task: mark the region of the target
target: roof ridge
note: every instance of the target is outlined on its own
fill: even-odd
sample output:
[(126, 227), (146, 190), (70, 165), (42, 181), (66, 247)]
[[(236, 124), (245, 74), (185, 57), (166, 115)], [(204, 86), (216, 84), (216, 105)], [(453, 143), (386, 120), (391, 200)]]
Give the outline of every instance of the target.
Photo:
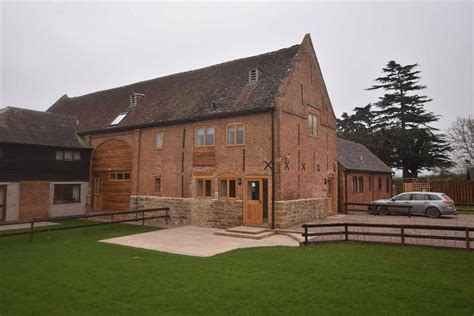
[(247, 59), (261, 57), (267, 55), (274, 54), (286, 50), (298, 48), (301, 45), (297, 44), (288, 47), (279, 49), (277, 50), (259, 54), (241, 58), (239, 58), (214, 64), (207, 66), (190, 70), (169, 74), (162, 76), (144, 80), (132, 83), (96, 91), (76, 96), (71, 97), (66, 94), (64, 96), (71, 100), (76, 98), (80, 98), (86, 96), (94, 95), (95, 94), (113, 90), (120, 89), (131, 86), (149, 82), (160, 79), (181, 75), (187, 74), (212, 68), (221, 66), (223, 65), (241, 61)]
[(59, 117), (76, 118), (78, 117), (74, 115), (73, 115), (55, 112), (52, 112), (37, 110), (26, 108), (16, 107), (12, 106), (8, 106), (3, 109), (0, 109), (0, 113), (2, 113), (2, 110), (5, 110), (5, 112), (10, 109), (13, 110), (27, 111), (28, 112), (40, 113), (48, 115), (54, 115)]

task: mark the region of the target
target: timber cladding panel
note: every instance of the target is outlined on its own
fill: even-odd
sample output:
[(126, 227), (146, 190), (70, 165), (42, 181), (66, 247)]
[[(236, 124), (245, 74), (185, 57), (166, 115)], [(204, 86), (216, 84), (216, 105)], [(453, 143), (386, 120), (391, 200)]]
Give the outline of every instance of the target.
[(193, 166), (214, 166), (216, 162), (216, 160), (215, 147), (206, 147), (200, 148), (198, 147), (193, 149)]
[(19, 219), (29, 219), (37, 217), (47, 217), (49, 208), (50, 200), (50, 183), (46, 181), (26, 181), (20, 183), (20, 210)]
[[(101, 205), (101, 209), (94, 209), (97, 211), (116, 211), (129, 209), (129, 202), (132, 186), (131, 174), (132, 166), (132, 150), (126, 142), (116, 139), (111, 139), (100, 144), (95, 150), (93, 154), (93, 175), (94, 179), (100, 178), (102, 181), (101, 195), (94, 194), (94, 199), (101, 199), (101, 203), (96, 205)], [(126, 179), (111, 179), (111, 171), (118, 171), (128, 173), (129, 177)], [(93, 188), (94, 192), (97, 192), (96, 188)]]

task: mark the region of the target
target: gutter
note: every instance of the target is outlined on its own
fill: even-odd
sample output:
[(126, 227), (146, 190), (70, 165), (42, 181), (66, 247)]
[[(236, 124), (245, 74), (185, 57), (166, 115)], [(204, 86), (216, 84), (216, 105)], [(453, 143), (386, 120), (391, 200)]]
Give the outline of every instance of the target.
[(271, 203), (272, 217), (272, 229), (275, 229), (275, 176), (275, 130), (274, 115), (275, 111), (273, 107), (272, 109), (271, 114), (271, 147), (272, 145), (271, 152), (272, 165), (271, 172), (271, 176), (272, 198)]
[(273, 105), (271, 107), (257, 108), (249, 110), (232, 112), (222, 113), (215, 113), (205, 116), (197, 116), (192, 118), (171, 120), (167, 121), (142, 124), (119, 127), (113, 127), (95, 130), (79, 132), (78, 135), (91, 135), (107, 133), (112, 133), (124, 131), (162, 126), (172, 125), (195, 122), (206, 120), (231, 117), (238, 116), (249, 115), (258, 113), (271, 112), (275, 109)]

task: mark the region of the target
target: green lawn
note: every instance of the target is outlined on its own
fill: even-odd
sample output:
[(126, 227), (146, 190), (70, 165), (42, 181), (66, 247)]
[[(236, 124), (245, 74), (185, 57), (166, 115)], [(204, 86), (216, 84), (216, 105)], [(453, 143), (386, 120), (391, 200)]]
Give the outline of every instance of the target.
[(456, 210), (459, 212), (457, 213), (468, 214), (474, 214), (474, 205), (456, 205)]
[(297, 248), (283, 247), (244, 249), (206, 258), (189, 257), (100, 243), (99, 239), (151, 230), (144, 227), (117, 225), (112, 232), (109, 227), (92, 227), (87, 235), (80, 229), (38, 234), (33, 242), (28, 242), (28, 236), (20, 236), (0, 238), (0, 315), (136, 314), (285, 314), (445, 314), (474, 315), (474, 251), (346, 243), (329, 244)]

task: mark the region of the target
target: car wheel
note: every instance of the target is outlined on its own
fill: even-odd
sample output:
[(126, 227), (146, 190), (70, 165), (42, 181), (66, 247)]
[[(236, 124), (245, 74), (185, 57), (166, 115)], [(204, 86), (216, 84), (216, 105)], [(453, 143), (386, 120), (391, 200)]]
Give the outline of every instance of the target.
[(386, 206), (380, 206), (376, 209), (378, 210), (378, 214), (381, 215), (387, 215), (389, 214), (388, 209)]
[(434, 207), (431, 207), (426, 210), (426, 215), (431, 218), (437, 218), (441, 216), (439, 215), (441, 215), (439, 210), (438, 209)]

